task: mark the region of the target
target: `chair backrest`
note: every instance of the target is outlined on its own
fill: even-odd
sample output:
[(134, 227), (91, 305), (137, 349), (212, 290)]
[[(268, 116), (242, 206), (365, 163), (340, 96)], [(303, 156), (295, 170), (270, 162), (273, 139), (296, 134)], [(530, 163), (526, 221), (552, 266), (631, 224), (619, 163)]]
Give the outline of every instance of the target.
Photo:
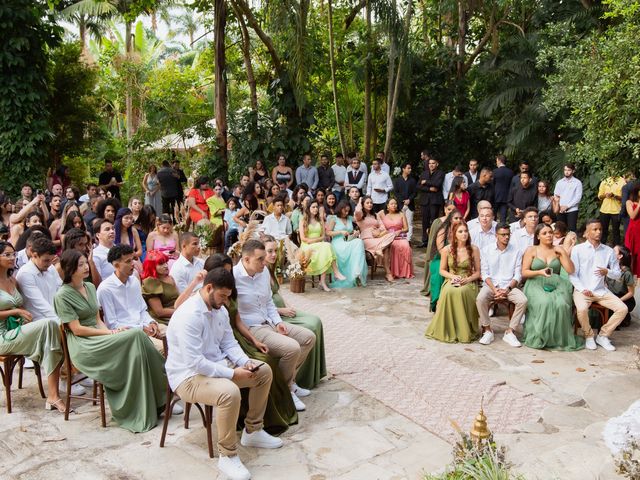
[(61, 323), (59, 329), (60, 327), (60, 332), (61, 342), (63, 353), (65, 364), (68, 371), (71, 371), (71, 362), (68, 349), (66, 334), (67, 332), (65, 324)]

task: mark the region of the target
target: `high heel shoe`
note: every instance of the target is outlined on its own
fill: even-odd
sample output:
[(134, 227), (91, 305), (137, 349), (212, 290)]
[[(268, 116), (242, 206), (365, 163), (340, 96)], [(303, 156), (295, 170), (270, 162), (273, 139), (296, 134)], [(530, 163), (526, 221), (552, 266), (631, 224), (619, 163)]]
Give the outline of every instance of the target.
[[(49, 403), (47, 400), (45, 403), (45, 410), (57, 410), (62, 413), (66, 413), (66, 407), (64, 401), (60, 398), (53, 403)], [(72, 409), (70, 409), (70, 413), (71, 412), (75, 411)]]

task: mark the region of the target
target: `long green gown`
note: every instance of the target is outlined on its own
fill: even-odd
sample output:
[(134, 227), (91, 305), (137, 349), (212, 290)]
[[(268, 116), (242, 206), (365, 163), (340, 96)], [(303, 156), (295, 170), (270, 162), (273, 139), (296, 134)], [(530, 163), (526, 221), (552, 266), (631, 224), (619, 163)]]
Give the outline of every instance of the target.
[(547, 349), (571, 351), (579, 350), (584, 348), (584, 338), (574, 335), (572, 321), (572, 286), (569, 280), (560, 275), (561, 271), (561, 263), (556, 257), (548, 265), (541, 259), (535, 256), (531, 265), (531, 270), (541, 270), (547, 268), (551, 268), (553, 272), (551, 277), (537, 276), (527, 280), (523, 290), (528, 302), (523, 334), (523, 344), (529, 347), (537, 349)]
[[(132, 432), (145, 432), (156, 426), (160, 409), (164, 406), (166, 399), (167, 380), (164, 367), (164, 359), (142, 329), (133, 328), (116, 334), (82, 337), (67, 331), (67, 344), (72, 362), (79, 371), (103, 384), (112, 415), (120, 426)], [(54, 305), (61, 322), (66, 323), (78, 320), (83, 327), (97, 328), (97, 315), (99, 307), (94, 286), (85, 282), (86, 298), (67, 283), (61, 287), (55, 296)]]
[(424, 283), (423, 288), (420, 293), (425, 296), (430, 296), (431, 291), (430, 284), (431, 273), (430, 269), (430, 265), (434, 260), (436, 255), (439, 255), (435, 244), (438, 231), (443, 222), (439, 217), (433, 221), (429, 232), (428, 243), (426, 249), (424, 272)]
[[(308, 244), (301, 241), (300, 249), (304, 251), (308, 250), (312, 251), (309, 265), (306, 267), (306, 275), (319, 275), (326, 272), (331, 269), (332, 264), (336, 258), (330, 243), (322, 241)], [(307, 225), (306, 237), (313, 239), (324, 237), (324, 232), (321, 224), (317, 221), (316, 223)]]
[[(287, 384), (279, 368), (279, 360), (261, 352), (236, 329), (234, 320), (237, 314), (237, 304), (236, 300), (231, 300), (228, 309), (234, 336), (243, 350), (249, 357), (258, 361), (267, 363), (271, 368), (273, 376), (266, 408), (263, 420), (264, 430), (273, 435), (278, 435), (286, 431), (290, 425), (298, 424), (298, 416)], [(242, 401), (237, 426), (238, 430), (244, 429), (244, 419), (248, 410), (248, 389), (241, 389)]]
[[(23, 355), (35, 362), (40, 364), (46, 376), (50, 375), (62, 361), (63, 357), (58, 324), (53, 320), (41, 320), (27, 323), (16, 329), (7, 331), (6, 326), (7, 320), (3, 318), (0, 322), (0, 355)], [(10, 310), (23, 307), (23, 298), (16, 288), (13, 294), (0, 289), (0, 310)], [(6, 340), (2, 337), (6, 333)]]
[[(436, 312), (427, 328), (425, 336), (445, 342), (452, 343), (456, 342), (465, 343), (473, 342), (478, 337), (479, 331), (478, 321), (479, 317), (475, 301), (478, 293), (477, 281), (456, 288), (446, 279), (442, 288)], [(467, 259), (454, 268), (453, 259), (450, 255), (448, 258), (449, 272), (466, 278), (471, 275), (470, 259)]]

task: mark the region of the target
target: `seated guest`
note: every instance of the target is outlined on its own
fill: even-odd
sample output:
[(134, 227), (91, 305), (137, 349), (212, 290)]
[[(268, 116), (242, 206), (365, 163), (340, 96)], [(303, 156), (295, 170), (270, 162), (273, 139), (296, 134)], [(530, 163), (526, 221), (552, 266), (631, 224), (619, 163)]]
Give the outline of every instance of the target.
[(436, 239), (438, 231), (451, 212), (456, 209), (455, 205), (450, 201), (446, 201), (444, 207), (444, 215), (438, 218), (433, 221), (429, 231), (428, 244), (427, 243), (424, 272), (424, 279), (423, 288), (420, 293), (425, 296), (430, 296), (431, 290), (430, 285), (431, 283), (430, 278), (431, 276), (430, 265), (436, 256), (438, 256), (438, 265), (440, 257), (436, 245)]
[(354, 212), (360, 200), (361, 194), (360, 190), (357, 187), (353, 186), (346, 189), (347, 193), (347, 195), (351, 208), (351, 212)]
[(98, 219), (94, 225), (95, 236), (98, 241), (98, 245), (93, 250), (93, 260), (97, 269), (101, 279), (105, 279), (111, 275), (114, 271), (113, 266), (109, 263), (107, 259), (109, 251), (114, 245), (115, 235), (115, 231), (111, 222), (105, 219)]
[[(90, 243), (90, 237), (86, 231), (76, 228), (69, 230), (65, 236), (63, 246), (63, 251), (70, 249), (73, 249), (78, 251), (87, 257), (90, 272), (88, 277), (84, 280), (91, 282), (95, 286), (99, 285), (101, 279), (96, 266), (93, 260), (93, 250)], [(59, 264), (56, 267), (58, 273), (61, 278), (63, 273)]]
[(51, 235), (48, 229), (41, 225), (36, 225), (27, 229), (26, 229), (20, 237), (15, 247), (16, 252), (16, 260), (14, 273), (14, 277), (21, 267), (28, 263), (31, 257), (31, 248), (35, 239), (41, 236), (51, 239)]
[(107, 327), (114, 330), (120, 328), (135, 328), (142, 329), (151, 339), (156, 348), (162, 353), (163, 349), (162, 338), (166, 329), (164, 325), (158, 324), (149, 314), (142, 293), (140, 282), (133, 272), (134, 253), (130, 245), (116, 245), (110, 250), (108, 259), (114, 268), (114, 273), (102, 281), (97, 290), (97, 298), (103, 310), (104, 320)]
[[(479, 218), (477, 217), (468, 221), (467, 224), (470, 234), (476, 229), (479, 228)], [(477, 203), (476, 209), (478, 212), (483, 209), (486, 208), (493, 210), (492, 204), (486, 200), (482, 200)], [(497, 225), (497, 221), (493, 219), (492, 226), (494, 230)]]
[(282, 321), (273, 302), (269, 274), (264, 268), (266, 254), (264, 244), (257, 240), (249, 240), (242, 246), (242, 259), (233, 269), (238, 295), (238, 310), (243, 323), (249, 327), (253, 335), (261, 342), (267, 345), (270, 355), (280, 359), (279, 366), (291, 391), (291, 395), (297, 409), (305, 409), (298, 396), (306, 396), (310, 394), (309, 390), (298, 387), (295, 383), (296, 374), (315, 344), (315, 335), (308, 329)]
[(566, 251), (561, 247), (553, 245), (553, 232), (550, 226), (541, 223), (535, 230), (534, 245), (526, 249), (522, 261), (522, 276), (525, 280), (524, 293), (528, 302), (522, 342), (530, 348), (560, 350), (579, 350), (585, 347), (581, 338), (573, 334), (572, 319), (571, 284), (567, 278), (560, 275), (561, 267), (571, 275), (574, 270), (574, 264)]
[(175, 262), (179, 257), (178, 247), (179, 241), (178, 234), (174, 231), (172, 217), (167, 214), (163, 214), (158, 217), (157, 225), (155, 230), (151, 231), (147, 237), (146, 242), (147, 251), (155, 250), (164, 254), (168, 257), (168, 267), (170, 271)]
[(551, 210), (548, 210), (544, 211), (540, 211), (539, 216), (539, 222), (542, 223), (553, 226), (552, 225), (555, 223), (556, 219), (554, 214)]
[[(619, 279), (621, 275), (620, 266), (612, 248), (600, 242), (602, 234), (602, 225), (598, 219), (589, 219), (586, 225), (585, 235), (586, 241), (574, 247), (571, 254), (571, 259), (575, 265), (575, 272), (569, 277), (575, 289), (573, 295), (577, 317), (586, 339), (585, 345), (587, 349), (595, 350), (598, 344), (608, 351), (614, 351), (615, 348), (610, 341), (610, 337), (618, 325), (624, 320), (628, 313), (628, 309), (624, 302), (608, 289), (605, 282), (606, 278)], [(589, 323), (588, 312), (591, 303), (597, 303), (614, 312), (607, 323), (603, 325), (594, 341), (594, 333)]]
[(264, 233), (272, 236), (278, 240), (282, 240), (288, 237), (292, 232), (292, 226), (291, 221), (284, 213), (284, 199), (282, 196), (278, 196), (272, 201), (273, 213), (265, 217), (262, 226)]
[(96, 289), (92, 284), (82, 281), (90, 273), (86, 257), (76, 250), (66, 250), (61, 257), (61, 266), (64, 273), (64, 284), (57, 293), (54, 302), (56, 311), (61, 321), (66, 325), (69, 354), (74, 366), (85, 375), (103, 384), (113, 417), (120, 426), (132, 432), (146, 432), (157, 424), (158, 412), (165, 402), (167, 386), (162, 357), (148, 340), (144, 332), (140, 329), (123, 327), (109, 330), (100, 318)]
[[(57, 321), (53, 318), (45, 318), (34, 323), (32, 314), (23, 307), (23, 298), (18, 290), (16, 282), (12, 275), (15, 258), (15, 251), (12, 245), (5, 241), (0, 241), (0, 355), (23, 355), (31, 361), (39, 363), (43, 369), (46, 376), (48, 385), (45, 409), (50, 410), (55, 409), (65, 413), (65, 405), (60, 397), (58, 388), (60, 369), (63, 358)], [(18, 327), (11, 324), (18, 321)]]
[(390, 252), (390, 269), (391, 275), (395, 278), (413, 278), (412, 250), (407, 238), (408, 224), (404, 212), (399, 210), (398, 203), (395, 198), (390, 198), (387, 204), (387, 212), (382, 211), (378, 215), (384, 227), (388, 231), (395, 234), (395, 238), (391, 245)]
[(169, 273), (174, 279), (179, 292), (183, 292), (188, 286), (199, 271), (203, 270), (204, 265), (204, 261), (197, 256), (200, 254), (200, 247), (199, 238), (194, 234), (190, 232), (185, 232), (180, 236), (181, 252), (180, 256), (171, 269)]
[(224, 307), (228, 302), (234, 288), (233, 275), (221, 267), (208, 273), (204, 280), (204, 286), (180, 306), (173, 315), (167, 331), (169, 349), (166, 368), (171, 388), (186, 402), (213, 405), (215, 409), (219, 456), (218, 469), (232, 479), (250, 479), (250, 474), (239, 459), (237, 448), (236, 424), (240, 408), (240, 388), (249, 388), (248, 407), (240, 443), (245, 447), (278, 448), (282, 446), (282, 440), (271, 436), (263, 430), (263, 418), (272, 379), (272, 372), (268, 365), (252, 361), (242, 350), (233, 336), (227, 311)]
[(378, 261), (382, 261), (384, 266), (387, 281), (391, 282), (395, 281), (390, 270), (390, 247), (395, 238), (395, 233), (387, 231), (382, 223), (376, 215), (372, 198), (368, 196), (363, 196), (356, 207), (354, 216), (360, 231), (360, 237), (364, 243), (365, 249)]
[(476, 304), (481, 322), (482, 330), (481, 344), (488, 345), (494, 340), (494, 334), (491, 328), (489, 309), (493, 303), (503, 300), (507, 300), (515, 305), (515, 309), (503, 337), (504, 341), (515, 348), (521, 346), (515, 334), (515, 330), (518, 326), (527, 308), (527, 298), (517, 287), (521, 280), (522, 262), (522, 255), (514, 244), (510, 243), (510, 237), (511, 233), (508, 224), (504, 223), (497, 227), (497, 240), (495, 244), (485, 247), (481, 252), (481, 269), (483, 285), (476, 300)]
[[(452, 229), (451, 244), (441, 250), (440, 274), (445, 280), (438, 303), (436, 311), (426, 331), (425, 336), (449, 343), (457, 342), (464, 343), (470, 343), (478, 337), (478, 311), (476, 307), (476, 299), (478, 292), (477, 280), (481, 278), (480, 253), (477, 247), (471, 245), (466, 223), (462, 220)], [(461, 214), (457, 209), (454, 213)]]
[(320, 214), (318, 201), (312, 200), (308, 204), (303, 217), (300, 223), (300, 237), (301, 243), (300, 247), (302, 251), (309, 252), (310, 257), (310, 261), (305, 270), (307, 275), (320, 275), (320, 286), (326, 291), (331, 291), (326, 283), (326, 276), (327, 272), (332, 271), (336, 280), (341, 281), (347, 279), (340, 272), (336, 263), (336, 258), (330, 243), (325, 241), (325, 228)]
[(575, 232), (568, 231), (568, 227), (565, 223), (561, 221), (557, 221), (553, 226), (554, 237), (553, 244), (562, 246), (567, 252), (570, 255), (574, 246), (576, 245), (577, 241), (577, 236)]
[(527, 248), (534, 244), (534, 235), (538, 222), (538, 213), (536, 207), (527, 207), (522, 213), (524, 223), (522, 228), (512, 232), (511, 242), (513, 242), (522, 255), (525, 252)]
[(463, 222), (462, 215), (457, 209), (454, 208), (439, 228), (437, 233), (435, 242), (437, 253), (430, 263), (430, 311), (435, 313), (444, 280), (440, 273), (441, 267), (441, 260), (442, 250), (449, 245), (449, 244), (457, 225)]
[(475, 227), (469, 227), (469, 231), (472, 245), (476, 245), (481, 252), (485, 248), (491, 246), (495, 246), (496, 242), (496, 223), (493, 219), (493, 210), (489, 207), (483, 207), (478, 209), (479, 213), (477, 218), (478, 222)]
[(133, 251), (136, 260), (138, 260), (142, 257), (143, 249), (137, 229), (133, 227), (134, 219), (132, 211), (128, 208), (120, 208), (117, 213), (114, 225), (115, 233), (114, 245), (127, 245), (131, 247)]
[[(636, 303), (634, 296), (635, 290), (635, 283), (634, 276), (631, 270), (631, 255), (628, 249), (621, 245), (616, 245), (613, 250), (619, 262), (621, 271), (621, 275), (619, 279), (614, 279), (607, 277), (605, 281), (608, 289), (622, 300), (628, 308), (628, 312), (624, 320), (620, 323), (619, 327), (625, 327), (630, 326), (631, 320), (631, 312), (635, 309)], [(611, 310), (609, 314), (614, 314)]]
[(226, 227), (224, 243), (224, 249), (225, 253), (238, 239), (239, 231), (239, 225), (234, 219), (237, 212), (237, 200), (231, 196), (227, 202), (227, 207), (224, 213), (224, 220), (226, 224)]
[(168, 323), (176, 308), (175, 303), (180, 295), (174, 279), (169, 275), (168, 258), (164, 253), (155, 250), (147, 251), (146, 259), (143, 263), (142, 284), (142, 294), (149, 308), (149, 314), (159, 323), (164, 324)]
[(354, 233), (353, 220), (350, 215), (351, 207), (348, 199), (343, 199), (338, 205), (336, 215), (328, 217), (328, 223), (326, 229), (327, 235), (332, 238), (331, 244), (336, 256), (336, 262), (339, 270), (346, 279), (344, 280), (334, 280), (331, 284), (332, 287), (341, 288), (350, 288), (356, 286), (359, 282), (362, 286), (366, 286), (367, 270), (364, 242), (358, 236), (358, 232)]

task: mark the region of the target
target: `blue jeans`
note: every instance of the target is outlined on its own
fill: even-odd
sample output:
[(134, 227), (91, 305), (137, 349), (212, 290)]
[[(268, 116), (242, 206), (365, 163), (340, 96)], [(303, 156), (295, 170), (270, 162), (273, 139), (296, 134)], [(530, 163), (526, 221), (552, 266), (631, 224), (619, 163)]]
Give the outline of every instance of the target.
[(225, 252), (227, 252), (230, 247), (238, 240), (238, 232), (237, 228), (234, 228), (230, 229), (225, 232), (224, 247)]

